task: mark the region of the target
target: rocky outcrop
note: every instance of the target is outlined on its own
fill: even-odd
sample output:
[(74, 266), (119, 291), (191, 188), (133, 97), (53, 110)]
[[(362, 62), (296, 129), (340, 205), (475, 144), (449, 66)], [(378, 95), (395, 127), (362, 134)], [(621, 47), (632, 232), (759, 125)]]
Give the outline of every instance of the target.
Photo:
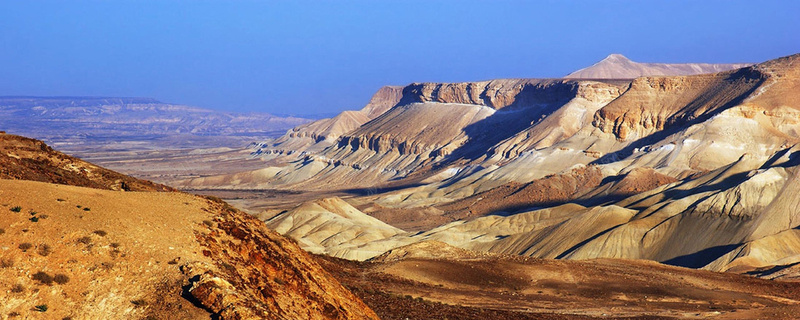
[(655, 76), (679, 76), (714, 73), (747, 67), (753, 65), (744, 63), (728, 64), (690, 63), (677, 64), (655, 63), (641, 63), (632, 61), (621, 54), (611, 54), (599, 62), (589, 67), (578, 70), (567, 75), (565, 78), (574, 79), (632, 79), (640, 77)]
[(311, 257), (294, 243), (265, 228), (263, 223), (255, 218), (231, 208), (223, 203), (216, 203), (212, 210), (221, 212), (208, 227), (208, 232), (197, 233), (198, 241), (205, 247), (204, 254), (216, 262), (216, 270), (211, 270), (199, 265), (187, 264), (182, 271), (190, 278), (191, 286), (186, 290), (204, 307), (225, 319), (248, 319), (259, 318), (284, 319), (379, 319), (374, 313), (355, 296), (324, 271)]

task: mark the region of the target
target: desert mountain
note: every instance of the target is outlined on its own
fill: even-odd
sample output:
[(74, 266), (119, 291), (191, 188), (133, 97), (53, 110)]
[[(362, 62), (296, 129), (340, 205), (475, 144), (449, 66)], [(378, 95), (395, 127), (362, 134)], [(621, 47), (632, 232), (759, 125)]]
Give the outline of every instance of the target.
[[(314, 202), (281, 212), (272, 221), (293, 221), (291, 228), (299, 239), (317, 239), (306, 243), (317, 252), (335, 252), (336, 256), (358, 259), (417, 242), (436, 240), (464, 249), (548, 258), (573, 259), (607, 258), (647, 259), (676, 265), (720, 271), (755, 272), (764, 277), (796, 278), (797, 272), (775, 273), (800, 262), (800, 247), (796, 238), (799, 193), (794, 188), (800, 112), (800, 54), (729, 71), (687, 76), (647, 76), (628, 81), (558, 80), (499, 80), (470, 83), (423, 83), (406, 86), (397, 105), (356, 129), (341, 135), (334, 143), (318, 152), (308, 152), (289, 164), (229, 176), (207, 177), (187, 181), (187, 186), (222, 185), (235, 188), (283, 188), (293, 190), (340, 189), (357, 197), (343, 197), (342, 211), (351, 207), (406, 231), (367, 242), (325, 242), (320, 240), (341, 233), (342, 227), (329, 228), (303, 214)], [(376, 222), (359, 218), (346, 228), (376, 235)]]
[(721, 72), (746, 67), (752, 65), (740, 63), (734, 64), (685, 63), (681, 64), (651, 63), (643, 63), (635, 62), (620, 54), (612, 54), (597, 63), (589, 67), (578, 70), (567, 75), (565, 78), (578, 79), (632, 79), (640, 77), (653, 76), (680, 76), (713, 73)]
[(262, 222), (219, 201), (178, 192), (121, 192), (113, 189), (160, 190), (164, 187), (120, 175), (54, 151), (39, 141), (3, 134), (1, 141), (4, 158), (0, 164), (4, 179), (0, 179), (0, 242), (2, 249), (0, 264), (0, 316), (7, 317), (66, 319), (128, 319), (135, 318), (190, 319), (214, 318), (225, 319), (378, 319), (371, 310), (327, 273), (306, 253), (293, 242), (268, 229)]

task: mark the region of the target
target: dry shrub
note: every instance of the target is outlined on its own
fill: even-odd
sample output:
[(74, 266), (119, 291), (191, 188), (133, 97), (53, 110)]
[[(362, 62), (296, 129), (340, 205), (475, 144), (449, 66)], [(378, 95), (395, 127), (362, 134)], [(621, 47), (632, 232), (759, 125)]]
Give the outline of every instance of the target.
[(55, 282), (62, 285), (68, 283), (70, 279), (67, 275), (63, 274), (56, 274), (53, 279)]
[(39, 282), (43, 284), (50, 285), (54, 282), (54, 278), (45, 272), (39, 271), (32, 276), (32, 279)]
[(40, 245), (37, 251), (39, 255), (44, 256), (48, 256), (51, 252), (52, 254), (52, 249), (49, 245), (45, 244), (41, 244), (43, 245)]
[(34, 246), (33, 245), (33, 244), (25, 242), (26, 243), (23, 243), (19, 244), (18, 248), (24, 251), (26, 251)]

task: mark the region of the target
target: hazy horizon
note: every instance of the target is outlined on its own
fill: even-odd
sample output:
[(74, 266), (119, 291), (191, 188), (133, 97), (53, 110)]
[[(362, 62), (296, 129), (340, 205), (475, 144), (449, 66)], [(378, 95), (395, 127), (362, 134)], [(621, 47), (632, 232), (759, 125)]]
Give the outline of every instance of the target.
[(421, 1), (403, 2), (350, 1), (346, 2), (170, 1), (141, 1), (30, 1), (0, 4), (0, 57), (6, 64), (0, 83), (0, 96), (60, 96), (145, 97), (171, 103), (228, 111), (307, 115), (326, 114), (362, 107), (381, 86), (425, 82), (454, 82), (509, 78), (557, 78), (594, 63), (612, 53), (620, 53), (635, 61), (674, 63), (696, 62), (719, 63), (759, 62), (800, 52), (799, 21), (793, 16), (800, 11), (800, 2), (768, 1), (756, 4), (744, 1), (720, 1), (652, 3), (625, 1), (589, 2), (538, 1), (534, 2)]

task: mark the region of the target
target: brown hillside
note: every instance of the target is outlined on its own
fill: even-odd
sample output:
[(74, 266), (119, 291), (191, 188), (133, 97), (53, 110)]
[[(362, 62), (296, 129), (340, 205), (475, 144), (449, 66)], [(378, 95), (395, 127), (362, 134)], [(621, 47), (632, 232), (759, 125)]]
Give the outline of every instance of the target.
[(54, 150), (42, 141), (4, 133), (0, 133), (0, 179), (11, 179), (28, 180), (61, 184), (111, 190), (140, 191), (175, 191), (172, 188), (148, 181), (136, 179), (89, 163)]
[[(411, 258), (377, 262), (357, 262), (328, 257), (320, 257), (323, 266), (361, 298), (384, 319), (661, 319), (795, 319), (800, 309), (800, 292), (796, 283), (764, 280), (730, 273), (719, 273), (668, 266), (648, 261), (605, 259), (581, 261), (550, 260), (498, 255), (479, 257), (482, 253), (466, 253), (460, 258), (451, 255), (446, 258), (418, 258), (413, 246), (405, 247)], [(436, 248), (451, 251), (458, 249)]]
[(2, 170), (16, 178), (30, 177), (64, 183), (80, 183), (96, 187), (90, 188), (34, 181), (0, 179), (0, 289), (0, 318), (103, 319), (378, 319), (371, 310), (327, 273), (304, 251), (291, 241), (266, 228), (264, 223), (219, 201), (177, 192), (122, 192), (102, 189), (115, 177), (136, 187), (148, 184), (63, 155), (34, 140), (5, 135), (2, 147), (6, 152)]

